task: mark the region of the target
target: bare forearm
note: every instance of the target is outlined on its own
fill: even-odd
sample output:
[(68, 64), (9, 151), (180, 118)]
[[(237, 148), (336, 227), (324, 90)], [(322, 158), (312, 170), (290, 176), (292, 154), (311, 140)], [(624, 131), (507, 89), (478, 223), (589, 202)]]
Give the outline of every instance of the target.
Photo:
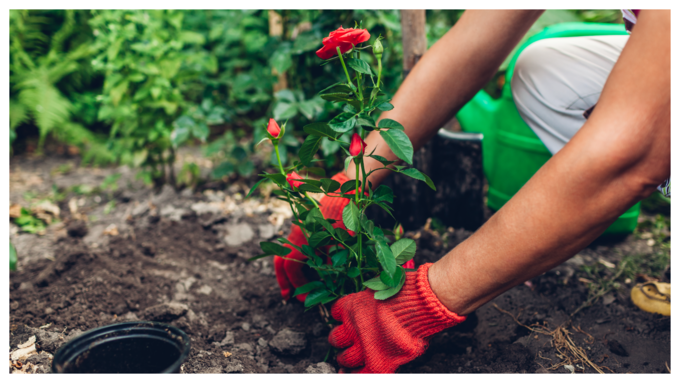
[(429, 278), (433, 290), (441, 301), (453, 311), (465, 315), (511, 287), (542, 273), (571, 257), (597, 237), (622, 213), (633, 204), (653, 192), (658, 184), (670, 175), (670, 16), (662, 11), (644, 11), (618, 62), (610, 75), (597, 107), (588, 121), (566, 146), (541, 168), (531, 180), (495, 215), (471, 237), (430, 268)]
[[(390, 118), (402, 123), (416, 151), (420, 148), (491, 78), (503, 61), (537, 18), (543, 11), (528, 11), (503, 10), (499, 11), (466, 11), (454, 27), (432, 47), (426, 53), (401, 85), (392, 102), (395, 107), (392, 111), (383, 113), (380, 118)], [(379, 155), (391, 160), (397, 159), (377, 132), (373, 132), (366, 139), (368, 153), (376, 148), (375, 154)], [(369, 178), (375, 188), (390, 171), (379, 171), (372, 174)], [(378, 162), (365, 157), (367, 171), (376, 167), (383, 167)], [(350, 166), (347, 173), (350, 179), (355, 178), (354, 167)]]

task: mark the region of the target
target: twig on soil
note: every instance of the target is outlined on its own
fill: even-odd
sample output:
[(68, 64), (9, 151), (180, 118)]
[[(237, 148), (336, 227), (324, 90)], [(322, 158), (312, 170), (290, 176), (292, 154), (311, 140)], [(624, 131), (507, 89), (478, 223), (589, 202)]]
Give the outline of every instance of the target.
[[(523, 324), (513, 315), (509, 312), (500, 308), (494, 303), (493, 305), (498, 311), (508, 315), (519, 325), (532, 331), (540, 334), (547, 335), (552, 337), (552, 344), (555, 349), (557, 356), (563, 361), (548, 368), (550, 370), (555, 370), (564, 365), (576, 365), (580, 362), (584, 366), (589, 365), (599, 373), (603, 374), (602, 369), (588, 358), (584, 349), (577, 346), (574, 342), (565, 326), (569, 324), (564, 324), (559, 326), (554, 330), (550, 331), (548, 327), (537, 324), (528, 326)], [(591, 336), (579, 328), (574, 330), (584, 333), (591, 338)]]
[[(572, 313), (569, 317), (573, 317), (577, 313), (583, 309), (589, 307), (595, 303), (598, 299), (606, 294), (613, 289), (613, 284), (608, 284), (602, 287), (598, 290), (596, 294), (591, 297)], [(613, 282), (620, 277), (625, 268), (627, 260), (623, 260), (620, 265), (620, 267), (617, 273), (611, 280)]]

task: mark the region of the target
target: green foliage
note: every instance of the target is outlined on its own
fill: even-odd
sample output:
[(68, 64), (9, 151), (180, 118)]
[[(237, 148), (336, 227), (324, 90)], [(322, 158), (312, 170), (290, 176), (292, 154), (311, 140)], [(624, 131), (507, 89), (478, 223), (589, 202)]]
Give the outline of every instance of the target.
[(34, 124), (38, 128), (40, 135), (38, 150), (42, 150), (46, 137), (51, 134), (61, 141), (79, 146), (84, 152), (83, 161), (101, 164), (110, 162), (113, 158), (98, 135), (82, 125), (93, 122), (86, 113), (81, 118), (79, 112), (95, 108), (93, 100), (83, 96), (85, 90), (92, 82), (94, 77), (90, 62), (94, 49), (91, 44), (91, 34), (87, 25), (88, 13), (83, 11), (44, 11), (10, 10), (10, 144), (16, 137), (15, 130), (21, 126)]
[(95, 35), (95, 46), (99, 53), (93, 60), (94, 68), (106, 74), (98, 119), (111, 123), (110, 144), (117, 159), (122, 163), (143, 168), (142, 177), (149, 182), (175, 182), (171, 166), (165, 165), (174, 163), (176, 146), (191, 136), (205, 140), (210, 132), (204, 122), (194, 120), (183, 112), (192, 112), (183, 93), (189, 88), (189, 84), (201, 74), (216, 71), (216, 62), (203, 51), (190, 49), (192, 45), (201, 45), (204, 41), (203, 36), (194, 32), (181, 29), (185, 12), (174, 10), (106, 10), (95, 11), (90, 23)]
[[(357, 109), (352, 89), (346, 87), (343, 70), (337, 65), (319, 65), (315, 51), (321, 47), (321, 39), (340, 25), (353, 26), (356, 19), (374, 36), (383, 36), (381, 90), (385, 96), (395, 92), (402, 80), (401, 14), (396, 10), (279, 10), (283, 33), (279, 36), (270, 35), (268, 10), (97, 10), (10, 10), (10, 143), (14, 142), (18, 130), (37, 127), (40, 133), (39, 150), (48, 136), (80, 147), (85, 160), (101, 164), (114, 161), (142, 168), (141, 176), (149, 182), (175, 181), (168, 165), (178, 147), (195, 141), (210, 144), (212, 140), (221, 141), (226, 131), (231, 131), (240, 142), (250, 136), (256, 143), (265, 137), (263, 115), (287, 121), (289, 132), (280, 148), (280, 156), (285, 165), (293, 164), (302, 143), (303, 128), (315, 121), (327, 121), (344, 112), (343, 102)], [(548, 10), (528, 34), (552, 23), (579, 20), (602, 22), (621, 22), (619, 11), (605, 10), (560, 11)], [(428, 10), (426, 30), (429, 47), (451, 28), (462, 14), (462, 10)], [(341, 142), (349, 141), (348, 132), (338, 141), (323, 139), (316, 150), (323, 162), (319, 165), (339, 170), (344, 162)], [(340, 117), (329, 126), (339, 133), (375, 126), (373, 117), (362, 114)], [(247, 161), (237, 160), (243, 152), (230, 148), (219, 153), (225, 174), (249, 174)], [(348, 69), (370, 78), (368, 67), (376, 68), (377, 60), (372, 54), (363, 54), (347, 60)], [(380, 111), (389, 110), (393, 106), (385, 101), (375, 106)], [(253, 146), (240, 144), (250, 158)], [(270, 164), (278, 163), (273, 152)], [(369, 96), (372, 89), (363, 89)]]
[[(293, 224), (298, 225), (307, 241), (306, 245), (296, 246), (281, 237), (278, 242), (291, 245), (308, 257), (306, 262), (294, 259), (288, 261), (304, 263), (316, 271), (321, 279), (299, 287), (294, 295), (306, 293), (305, 307), (328, 303), (344, 295), (368, 288), (375, 290), (374, 297), (380, 300), (386, 299), (398, 293), (407, 278), (403, 264), (412, 259), (416, 251), (415, 241), (403, 238), (390, 245), (392, 232), (377, 227), (366, 215), (366, 209), (374, 204), (391, 214), (392, 190), (383, 184), (374, 191), (364, 186), (372, 172), (385, 169), (401, 173), (426, 182), (434, 189), (432, 181), (417, 169), (398, 166), (387, 168), (394, 162), (362, 151), (348, 151), (350, 145), (344, 139), (345, 135), (353, 132), (352, 141), (361, 140), (368, 132), (378, 130), (392, 151), (408, 163), (412, 163), (413, 148), (400, 123), (393, 120), (382, 120), (377, 127), (371, 114), (391, 107), (389, 96), (382, 90), (381, 78), (382, 66), (374, 69), (359, 56), (361, 51), (368, 58), (373, 47), (361, 45), (337, 58), (342, 66), (346, 81), (334, 83), (320, 92), (321, 98), (338, 103), (340, 107), (335, 117), (327, 116), (328, 121), (310, 123), (302, 129), (308, 135), (298, 152), (300, 160), (285, 168), (283, 161), (277, 162), (280, 173), (262, 173), (262, 178), (272, 180), (280, 189), (273, 192), (278, 198), (288, 202), (293, 212)], [(311, 173), (315, 155), (326, 141), (335, 143), (347, 156), (345, 163), (355, 162), (357, 179), (341, 183), (324, 177), (320, 180), (296, 177), (298, 183), (286, 181), (296, 173)], [(345, 198), (349, 200), (340, 217), (346, 229), (332, 227), (334, 220), (323, 216), (315, 199), (309, 196), (309, 192), (323, 194), (332, 198)], [(263, 254), (252, 259), (273, 255), (285, 257), (291, 249), (269, 242), (261, 242)], [(266, 133), (277, 153), (286, 136), (286, 123), (276, 138)], [(382, 168), (374, 169), (367, 173), (363, 163), (366, 154), (384, 164)], [(333, 57), (322, 64), (327, 67), (329, 62), (337, 60)], [(331, 259), (332, 265), (327, 264), (324, 259)], [(347, 69), (347, 65), (352, 71), (352, 78)], [(258, 182), (248, 194), (252, 194)], [(359, 119), (367, 122), (357, 124)], [(356, 194), (347, 194), (354, 190)]]
[(14, 223), (22, 229), (22, 231), (30, 233), (44, 233), (46, 228), (45, 222), (31, 214), (27, 209), (21, 207), (21, 215), (18, 217), (13, 219)]
[(17, 256), (16, 250), (14, 246), (10, 240), (10, 257), (9, 255), (10, 261), (10, 269), (11, 271), (15, 271), (16, 270)]

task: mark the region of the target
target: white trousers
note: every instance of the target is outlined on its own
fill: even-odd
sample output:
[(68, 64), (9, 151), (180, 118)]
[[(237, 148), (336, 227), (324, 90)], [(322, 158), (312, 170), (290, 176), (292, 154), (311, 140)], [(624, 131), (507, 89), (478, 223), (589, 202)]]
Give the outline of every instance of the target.
[[(585, 112), (595, 106), (611, 71), (628, 39), (625, 35), (543, 39), (532, 44), (522, 52), (517, 60), (511, 84), (513, 99), (522, 118), (537, 135), (552, 154), (557, 153), (576, 133), (586, 121)], [(670, 179), (658, 187), (661, 192), (670, 198)]]

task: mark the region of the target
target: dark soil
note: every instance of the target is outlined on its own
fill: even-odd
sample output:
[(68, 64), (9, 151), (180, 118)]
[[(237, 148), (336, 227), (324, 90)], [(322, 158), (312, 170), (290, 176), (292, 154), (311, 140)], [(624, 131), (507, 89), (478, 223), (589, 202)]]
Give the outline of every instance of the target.
[[(45, 258), (35, 256), (10, 275), (10, 351), (36, 334), (39, 353), (28, 358), (43, 372), (49, 371), (50, 355), (72, 335), (109, 323), (143, 319), (167, 322), (185, 331), (191, 338), (191, 352), (180, 371), (186, 373), (272, 373), (332, 372), (337, 366), (331, 353), (329, 365), (321, 364), (329, 350), (327, 339), (329, 328), (318, 311), (306, 312), (299, 301), (282, 302), (270, 258), (248, 263), (247, 258), (260, 253), (258, 242), (282, 233), (289, 225), (274, 227), (267, 218), (269, 211), (198, 212), (189, 205), (210, 200), (205, 194), (187, 192), (150, 197), (149, 192), (118, 193), (116, 210), (128, 212), (117, 219), (119, 234), (111, 236), (92, 229), (97, 223), (79, 221), (70, 215), (66, 201), (61, 204), (65, 227), (60, 235), (47, 235), (53, 256)], [(617, 263), (623, 254), (639, 253), (645, 243), (630, 236), (619, 243), (593, 245), (568, 262), (523, 285), (515, 287), (478, 310), (464, 323), (434, 336), (427, 353), (399, 370), (406, 373), (513, 373), (536, 372), (570, 373), (566, 367), (550, 368), (561, 363), (550, 337), (520, 325), (539, 323), (551, 330), (564, 326), (576, 345), (584, 349), (589, 359), (608, 373), (647, 373), (668, 372), (666, 364), (670, 365), (670, 319), (640, 311), (628, 298), (630, 285), (623, 286), (570, 317), (588, 298), (588, 287), (578, 279), (583, 276), (582, 267), (602, 259)], [(416, 264), (435, 261), (471, 234), (468, 230), (449, 230), (445, 239), (429, 230), (408, 233), (419, 242)], [(238, 245), (224, 239), (238, 230), (250, 230), (251, 240)], [(147, 198), (159, 203), (148, 210), (131, 208), (147, 202)], [(592, 366), (574, 365), (575, 372), (595, 372)], [(30, 234), (14, 234), (13, 241)], [(176, 207), (175, 213), (162, 207)]]

